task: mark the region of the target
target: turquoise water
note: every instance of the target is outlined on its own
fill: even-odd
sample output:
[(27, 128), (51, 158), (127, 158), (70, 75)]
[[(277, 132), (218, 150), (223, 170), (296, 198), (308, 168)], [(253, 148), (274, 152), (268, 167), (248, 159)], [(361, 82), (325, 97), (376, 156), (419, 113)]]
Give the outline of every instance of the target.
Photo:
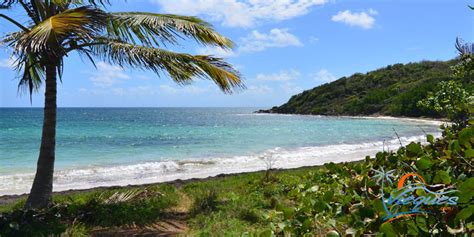
[[(156, 181), (165, 176), (183, 178), (189, 170), (200, 170), (212, 169), (219, 172), (219, 166), (214, 160), (226, 159), (225, 164), (236, 161), (235, 165), (247, 167), (246, 162), (255, 162), (255, 158), (266, 152), (289, 154), (301, 153), (301, 149), (318, 148), (330, 145), (340, 145), (341, 154), (356, 149), (356, 144), (374, 144), (378, 150), (382, 149), (381, 141), (393, 142), (395, 135), (393, 129), (403, 138), (407, 139), (422, 135), (424, 131), (431, 133), (438, 133), (437, 125), (417, 121), (309, 116), (256, 114), (252, 113), (258, 108), (60, 108), (58, 112), (56, 167), (58, 179), (64, 180), (62, 188), (68, 188), (73, 184), (67, 179), (74, 179), (76, 173), (91, 174), (90, 179), (80, 187), (114, 184), (113, 171), (113, 167), (121, 167), (117, 175), (127, 172), (136, 172), (129, 169), (143, 169), (130, 179), (141, 182), (140, 178)], [(35, 108), (19, 109), (1, 108), (0, 113), (0, 179), (4, 184), (0, 186), (0, 193), (23, 192), (30, 184), (36, 163), (40, 141), (42, 121), (42, 109)], [(155, 173), (151, 179), (147, 174), (156, 172), (159, 164), (161, 177)], [(359, 145), (360, 150), (368, 147)], [(153, 166), (153, 172), (146, 169)], [(101, 176), (100, 172), (108, 172)]]

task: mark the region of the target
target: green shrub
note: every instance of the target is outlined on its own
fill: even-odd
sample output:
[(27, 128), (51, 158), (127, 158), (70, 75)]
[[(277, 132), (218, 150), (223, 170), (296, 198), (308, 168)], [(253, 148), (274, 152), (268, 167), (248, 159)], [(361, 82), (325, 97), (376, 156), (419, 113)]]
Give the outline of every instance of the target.
[[(330, 163), (315, 172), (311, 172), (303, 178), (301, 183), (288, 192), (288, 198), (293, 199), (293, 204), (281, 204), (266, 214), (266, 219), (271, 222), (271, 229), (277, 234), (290, 234), (298, 236), (311, 233), (317, 233), (322, 235), (330, 229), (342, 234), (347, 230), (352, 229), (358, 235), (366, 234), (383, 233), (388, 236), (409, 235), (429, 236), (435, 234), (444, 235), (466, 233), (473, 230), (474, 226), (473, 204), (474, 188), (474, 177), (472, 177), (472, 163), (474, 156), (474, 129), (471, 125), (459, 131), (450, 127), (445, 129), (443, 137), (435, 140), (432, 135), (427, 136), (427, 145), (412, 143), (393, 152), (380, 152), (372, 159), (367, 158), (365, 162), (336, 164)], [(460, 199), (454, 208), (444, 210), (444, 212), (433, 210), (430, 215), (419, 215), (411, 217), (404, 217), (403, 221), (396, 221), (384, 223), (387, 213), (382, 204), (383, 197), (397, 189), (395, 182), (378, 183), (374, 178), (376, 171), (383, 169), (392, 172), (395, 176), (414, 172), (420, 174), (428, 184), (436, 184), (437, 189), (445, 189), (453, 186), (459, 191), (455, 194)], [(395, 206), (397, 212), (411, 210), (409, 206)]]
[(210, 212), (215, 211), (218, 209), (218, 204), (219, 204), (218, 200), (218, 196), (217, 192), (213, 189), (209, 189), (211, 190), (205, 190), (199, 195), (198, 195), (194, 198), (193, 205), (191, 209), (193, 214), (206, 213)]

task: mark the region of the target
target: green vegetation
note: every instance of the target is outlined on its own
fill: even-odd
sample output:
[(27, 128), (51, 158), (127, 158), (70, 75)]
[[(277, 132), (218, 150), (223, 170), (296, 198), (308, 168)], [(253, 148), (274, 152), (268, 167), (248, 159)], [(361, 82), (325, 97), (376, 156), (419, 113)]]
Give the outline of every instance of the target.
[[(416, 117), (424, 116), (429, 117), (444, 117), (445, 115), (435, 111), (418, 106), (417, 102), (427, 96), (429, 92), (435, 90), (439, 82), (453, 79), (451, 67), (457, 65), (457, 59), (445, 62), (434, 62), (426, 61), (415, 63), (391, 65), (381, 69), (369, 72), (365, 74), (357, 73), (349, 77), (343, 77), (333, 82), (322, 85), (293, 96), (287, 103), (262, 112), (308, 114), (335, 115), (382, 115)], [(474, 91), (474, 83), (455, 78), (468, 91)]]
[[(431, 134), (427, 136), (428, 144), (412, 143), (393, 152), (379, 152), (374, 159), (367, 158), (364, 162), (340, 165), (334, 164), (328, 164), (322, 169), (308, 174), (299, 185), (289, 191), (288, 196), (292, 199), (294, 204), (277, 206), (274, 211), (269, 212), (268, 219), (272, 220), (273, 230), (277, 233), (294, 233), (299, 236), (308, 233), (326, 234), (330, 229), (343, 236), (349, 229), (358, 236), (365, 233), (383, 233), (387, 236), (398, 236), (406, 234), (420, 236), (427, 236), (438, 234), (443, 236), (451, 234), (468, 233), (474, 229), (473, 203), (474, 189), (474, 177), (472, 177), (472, 160), (474, 156), (474, 130), (471, 126), (462, 130), (458, 133), (453, 133), (450, 128), (445, 128), (445, 136), (441, 139), (434, 140)], [(433, 213), (406, 217), (399, 221), (386, 222), (383, 218), (387, 213), (382, 203), (382, 197), (388, 198), (387, 194), (397, 194), (397, 182), (390, 183), (386, 182), (384, 187), (374, 179), (378, 170), (392, 171), (394, 176), (399, 177), (406, 173), (418, 173), (423, 177), (427, 184), (437, 184), (437, 191), (449, 190), (450, 187), (456, 187), (459, 192), (454, 194), (459, 197), (458, 204), (451, 209), (443, 211), (430, 209)], [(404, 212), (412, 210), (413, 205), (407, 205), (401, 206), (395, 205), (389, 208), (390, 212)], [(428, 195), (423, 191), (417, 192), (418, 196)], [(422, 208), (430, 208), (428, 205)]]
[[(458, 81), (453, 80), (439, 82), (435, 91), (429, 92), (426, 98), (418, 102), (418, 106), (432, 111), (436, 111), (454, 122), (454, 127), (465, 127), (470, 115), (474, 112), (473, 101), (473, 95), (472, 85), (474, 82), (474, 44), (463, 44), (458, 38), (456, 41), (456, 47), (460, 54), (460, 61), (455, 65), (451, 67), (454, 78), (458, 79)], [(470, 85), (466, 90), (462, 83)]]

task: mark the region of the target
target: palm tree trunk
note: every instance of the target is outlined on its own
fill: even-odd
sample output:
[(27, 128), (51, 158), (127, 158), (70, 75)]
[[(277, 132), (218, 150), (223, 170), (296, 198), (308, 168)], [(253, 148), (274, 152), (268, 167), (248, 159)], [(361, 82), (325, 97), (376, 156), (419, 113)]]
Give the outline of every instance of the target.
[(37, 164), (37, 169), (33, 184), (29, 196), (25, 205), (25, 208), (30, 209), (34, 208), (34, 209), (47, 207), (51, 203), (55, 155), (56, 133), (57, 90), (56, 67), (55, 65), (48, 65), (46, 68), (46, 80), (44, 114), (43, 126), (41, 144), (39, 156)]

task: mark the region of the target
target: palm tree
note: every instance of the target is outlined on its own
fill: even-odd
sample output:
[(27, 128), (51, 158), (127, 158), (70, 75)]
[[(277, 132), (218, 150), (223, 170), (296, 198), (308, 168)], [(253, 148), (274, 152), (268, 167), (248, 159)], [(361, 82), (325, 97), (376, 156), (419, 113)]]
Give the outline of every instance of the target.
[(61, 79), (65, 57), (74, 52), (78, 53), (94, 63), (94, 59), (103, 60), (116, 65), (151, 70), (159, 76), (165, 73), (178, 84), (187, 84), (196, 78), (211, 79), (226, 93), (232, 93), (234, 89), (243, 87), (240, 75), (232, 66), (219, 58), (203, 55), (193, 55), (166, 50), (166, 45), (177, 45), (182, 38), (191, 38), (204, 46), (214, 46), (228, 49), (233, 47), (233, 43), (225, 37), (214, 31), (211, 25), (195, 17), (139, 12), (107, 12), (103, 9), (110, 4), (109, 0), (0, 0), (0, 9), (20, 8), (28, 18), (29, 22), (25, 25), (0, 12), (0, 17), (18, 27), (19, 31), (10, 33), (0, 38), (0, 45), (6, 46), (12, 49), (12, 56), (15, 60), (15, 67), (19, 75), (19, 88), (26, 88), (30, 94), (38, 90), (45, 81), (45, 98), (42, 136), (36, 174), (25, 208), (45, 208), (51, 203), (56, 141), (56, 112), (57, 77)]

